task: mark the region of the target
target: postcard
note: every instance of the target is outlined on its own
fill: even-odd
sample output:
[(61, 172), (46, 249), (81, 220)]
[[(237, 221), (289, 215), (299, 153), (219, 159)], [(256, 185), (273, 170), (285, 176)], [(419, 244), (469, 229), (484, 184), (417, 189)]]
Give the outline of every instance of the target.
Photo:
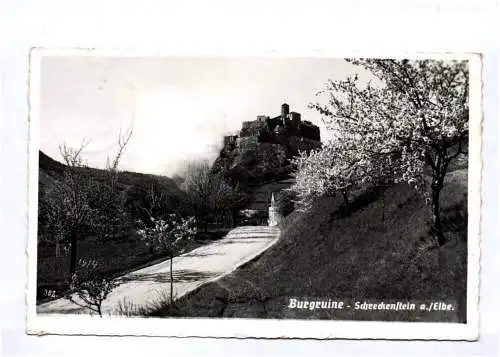
[(64, 334), (221, 337), (474, 340), (478, 338), (479, 255), (481, 204), (481, 55), (462, 53), (449, 54), (334, 55), (316, 52), (292, 57), (275, 53), (244, 55), (183, 55), (112, 50), (34, 49), (30, 58), (29, 225), (27, 307), (27, 332), (31, 334)]

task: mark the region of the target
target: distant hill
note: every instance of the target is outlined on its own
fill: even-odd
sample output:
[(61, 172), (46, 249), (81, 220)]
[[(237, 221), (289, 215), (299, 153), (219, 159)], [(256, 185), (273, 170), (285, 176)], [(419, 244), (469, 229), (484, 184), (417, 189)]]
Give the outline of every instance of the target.
[(56, 178), (63, 174), (64, 168), (65, 170), (65, 165), (53, 159), (41, 151), (39, 151), (39, 183), (42, 189), (47, 185), (51, 185)]
[[(461, 322), (465, 322), (467, 265), (467, 170), (459, 170), (449, 173), (442, 194), (443, 220), (448, 243), (440, 247), (430, 245), (429, 208), (422, 197), (410, 186), (399, 184), (386, 190), (384, 204), (379, 193), (360, 194), (352, 202), (353, 210), (349, 216), (341, 210), (342, 200), (339, 196), (320, 198), (308, 213), (295, 211), (286, 218), (279, 241), (259, 258), (218, 281), (206, 285), (179, 300), (174, 308), (165, 307), (154, 312), (156, 316), (226, 317), (261, 318), (305, 318)], [(399, 301), (418, 300), (428, 303), (432, 301), (444, 301), (456, 304), (454, 312), (438, 312), (415, 314), (406, 311), (306, 310), (298, 311), (285, 308), (292, 297), (307, 299), (338, 299), (349, 302), (358, 301)]]
[[(168, 201), (169, 209), (175, 211), (182, 209), (182, 204), (185, 200), (185, 193), (179, 188), (174, 180), (168, 177), (164, 176), (125, 171), (120, 171), (118, 177), (118, 184), (120, 189), (126, 192), (127, 205), (132, 214), (136, 218), (140, 218), (141, 212), (141, 206), (144, 207), (147, 194), (149, 190), (153, 187), (163, 193)], [(53, 159), (41, 151), (39, 151), (39, 180), (40, 190), (44, 190), (48, 186), (53, 184), (64, 172), (66, 165)], [(93, 168), (78, 168), (79, 172), (83, 175), (89, 175), (101, 182), (106, 183), (106, 171), (101, 169)]]

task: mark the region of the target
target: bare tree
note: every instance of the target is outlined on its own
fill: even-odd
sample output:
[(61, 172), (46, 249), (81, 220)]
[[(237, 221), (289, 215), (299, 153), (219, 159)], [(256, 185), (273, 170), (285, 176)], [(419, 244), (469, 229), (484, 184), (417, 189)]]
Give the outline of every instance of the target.
[(162, 209), (168, 201), (168, 198), (165, 192), (159, 187), (152, 183), (149, 188), (146, 194), (146, 207), (141, 208), (146, 212), (148, 218), (159, 217), (163, 215), (160, 213), (167, 213), (165, 212), (161, 212)]
[(47, 217), (49, 230), (58, 241), (62, 240), (69, 243), (70, 249), (70, 263), (69, 272), (71, 277), (76, 273), (78, 241), (92, 233), (102, 236), (106, 234), (106, 231), (114, 220), (124, 213), (120, 209), (123, 198), (117, 187), (118, 163), (133, 132), (129, 131), (125, 136), (120, 133), (118, 140), (119, 149), (116, 155), (107, 168), (105, 181), (101, 181), (89, 173), (87, 165), (82, 156), (82, 152), (91, 141), (83, 140), (80, 146), (76, 149), (64, 144), (60, 146), (60, 153), (65, 164), (63, 174), (45, 193), (41, 204)]
[(128, 144), (131, 138), (133, 132), (130, 127), (124, 134), (120, 131), (117, 142), (118, 146), (118, 150), (113, 159), (107, 158), (107, 165), (106, 165), (108, 172), (112, 173), (116, 173), (118, 169), (119, 163)]
[(193, 211), (198, 222), (203, 222), (203, 227), (205, 234), (208, 230), (208, 225), (212, 217), (221, 214), (242, 202), (244, 197), (239, 191), (237, 187), (232, 187), (227, 180), (219, 174), (212, 174), (211, 167), (207, 161), (201, 161), (199, 162), (193, 162), (187, 165), (185, 179), (183, 186), (188, 196), (189, 205)]

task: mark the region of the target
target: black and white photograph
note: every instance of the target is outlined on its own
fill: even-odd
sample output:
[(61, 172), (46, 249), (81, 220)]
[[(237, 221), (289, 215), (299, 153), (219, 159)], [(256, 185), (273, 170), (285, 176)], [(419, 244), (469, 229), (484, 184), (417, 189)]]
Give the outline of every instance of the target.
[(29, 221), (27, 312), (29, 333), (242, 337), (477, 339), (478, 329), (479, 239), (481, 160), (481, 97), (480, 56), (468, 54), (373, 56), (314, 56), (292, 57), (276, 55), (242, 56), (183, 56), (88, 50), (62, 50), (32, 49), (30, 66)]

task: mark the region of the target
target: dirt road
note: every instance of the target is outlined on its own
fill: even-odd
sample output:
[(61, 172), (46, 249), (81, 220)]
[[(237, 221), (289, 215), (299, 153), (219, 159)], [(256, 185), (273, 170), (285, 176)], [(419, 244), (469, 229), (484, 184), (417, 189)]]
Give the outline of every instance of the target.
[[(173, 259), (174, 295), (176, 299), (184, 295), (202, 285), (215, 280), (233, 271), (240, 266), (259, 255), (271, 246), (278, 240), (280, 232), (278, 227), (256, 226), (245, 226), (233, 229), (222, 239), (196, 249)], [(117, 279), (119, 284), (102, 304), (103, 315), (118, 314), (118, 305), (137, 306), (146, 307), (158, 299), (168, 299), (170, 290), (170, 259), (162, 262), (127, 274)], [(90, 310), (75, 304), (67, 299), (63, 298), (37, 305), (37, 314), (43, 314), (64, 313), (89, 314)]]

